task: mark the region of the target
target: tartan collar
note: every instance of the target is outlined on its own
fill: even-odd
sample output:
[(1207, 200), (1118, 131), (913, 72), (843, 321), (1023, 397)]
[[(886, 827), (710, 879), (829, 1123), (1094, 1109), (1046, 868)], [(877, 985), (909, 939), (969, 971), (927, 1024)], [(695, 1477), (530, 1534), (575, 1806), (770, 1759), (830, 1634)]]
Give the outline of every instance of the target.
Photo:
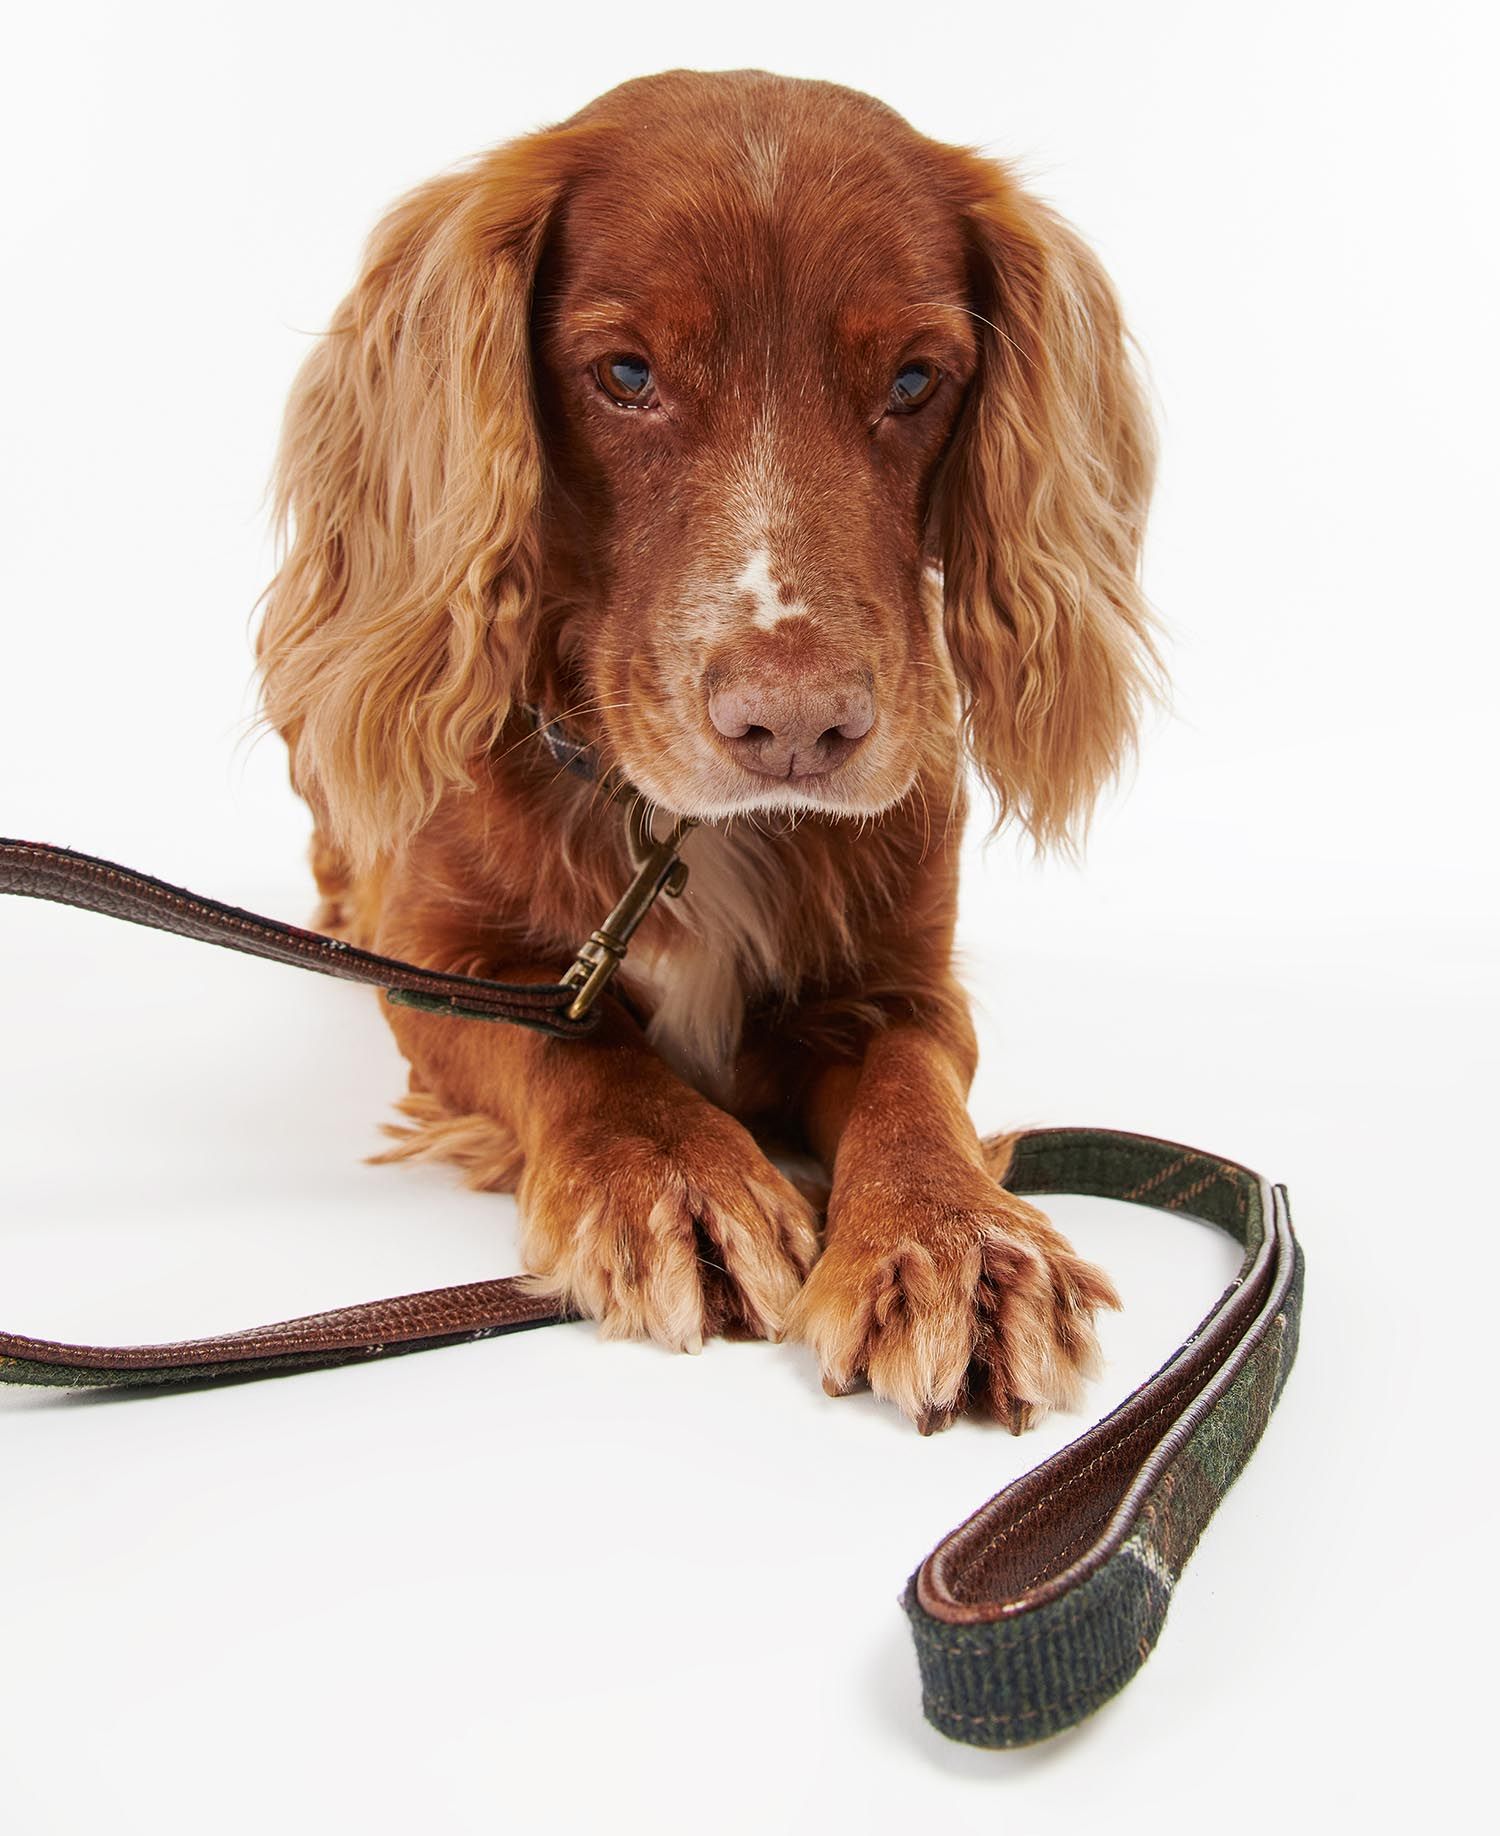
[(598, 783), (603, 776), (595, 750), (588, 744), (570, 736), (560, 720), (550, 716), (538, 706), (527, 704), (520, 709), (556, 764), (589, 783)]

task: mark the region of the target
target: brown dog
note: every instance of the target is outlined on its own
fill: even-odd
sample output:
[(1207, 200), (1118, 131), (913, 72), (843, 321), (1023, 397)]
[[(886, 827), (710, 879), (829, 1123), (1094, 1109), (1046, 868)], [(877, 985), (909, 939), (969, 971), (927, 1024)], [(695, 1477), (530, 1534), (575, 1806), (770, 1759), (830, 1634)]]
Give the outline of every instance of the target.
[[(412, 1073), (404, 1153), (456, 1159), (477, 1186), (518, 1190), (529, 1270), (606, 1331), (694, 1350), (713, 1329), (805, 1339), (834, 1391), (866, 1379), (925, 1429), (975, 1405), (1019, 1425), (1038, 1409), (1073, 1406), (1096, 1355), (1092, 1311), (1117, 1304), (1109, 1282), (998, 1182), (965, 1110), (976, 1039), (950, 960), (965, 756), (1039, 843), (1066, 842), (1128, 747), (1154, 664), (1136, 567), (1151, 478), (1151, 433), (1108, 279), (1074, 234), (995, 163), (925, 138), (869, 96), (756, 72), (672, 73), (622, 85), (562, 125), (506, 145), (399, 202), (374, 234), (361, 276), (294, 386), (279, 465), (280, 506), (292, 532), (260, 633), (266, 704), (313, 814), (323, 924), (365, 945), (442, 969), (551, 982), (630, 877), (618, 802), (552, 756), (535, 710), (590, 748), (599, 775), (705, 823), (685, 844), (690, 887), (645, 922), (597, 1033), (581, 1043), (391, 1009)], [(757, 1145), (770, 1135), (807, 1144), (832, 1173), (825, 1244), (810, 1206)]]

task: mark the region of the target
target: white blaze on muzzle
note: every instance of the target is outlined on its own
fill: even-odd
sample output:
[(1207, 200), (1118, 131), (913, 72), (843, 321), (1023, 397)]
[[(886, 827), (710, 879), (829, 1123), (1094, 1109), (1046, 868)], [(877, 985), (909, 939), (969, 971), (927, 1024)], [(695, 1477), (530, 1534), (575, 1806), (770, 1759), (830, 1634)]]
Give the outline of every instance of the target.
[(757, 629), (770, 630), (791, 617), (811, 617), (811, 609), (799, 599), (783, 601), (781, 589), (773, 576), (771, 551), (765, 545), (756, 545), (752, 550), (733, 584), (737, 593), (749, 596), (753, 602), (750, 619)]

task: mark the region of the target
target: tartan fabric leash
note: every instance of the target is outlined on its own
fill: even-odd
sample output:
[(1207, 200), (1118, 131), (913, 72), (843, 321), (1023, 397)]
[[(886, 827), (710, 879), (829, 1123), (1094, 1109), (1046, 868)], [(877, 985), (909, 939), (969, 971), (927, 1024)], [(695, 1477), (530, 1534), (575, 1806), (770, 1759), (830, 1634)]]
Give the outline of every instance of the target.
[[(1005, 1183), (1018, 1194), (1074, 1192), (1148, 1205), (1214, 1223), (1243, 1248), (1240, 1273), (1185, 1343), (1108, 1417), (994, 1497), (940, 1543), (909, 1580), (903, 1602), (914, 1631), (927, 1719), (946, 1736), (981, 1747), (1017, 1747), (1054, 1735), (1092, 1714), (1140, 1669), (1159, 1635), (1175, 1583), (1211, 1515), (1256, 1447), (1296, 1356), (1303, 1281), (1303, 1257), (1292, 1231), (1285, 1189), (1230, 1161), (1173, 1143), (1107, 1129), (1047, 1129), (1019, 1136)], [(0, 1333), (0, 1382), (74, 1389), (171, 1389), (304, 1371), (491, 1337), (570, 1318), (512, 1277), (384, 1300), (207, 1339), (153, 1346), (91, 1347)], [(593, 1015), (574, 1016), (579, 980), (534, 987), (437, 974), (205, 899), (99, 859), (37, 844), (0, 840), (0, 890), (96, 911), (370, 985), (435, 1012), (533, 1026), (567, 1039), (588, 1031)]]

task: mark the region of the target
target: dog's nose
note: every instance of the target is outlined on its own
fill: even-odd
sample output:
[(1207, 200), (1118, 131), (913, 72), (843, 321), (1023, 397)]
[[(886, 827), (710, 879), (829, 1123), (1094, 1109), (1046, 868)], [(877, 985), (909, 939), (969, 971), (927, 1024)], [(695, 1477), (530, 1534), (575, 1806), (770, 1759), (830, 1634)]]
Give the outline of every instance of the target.
[(708, 699), (709, 719), (730, 754), (748, 770), (789, 781), (825, 775), (842, 765), (867, 736), (875, 722), (875, 700), (868, 676), (853, 672), (811, 679), (775, 674), (738, 677), (712, 687)]

